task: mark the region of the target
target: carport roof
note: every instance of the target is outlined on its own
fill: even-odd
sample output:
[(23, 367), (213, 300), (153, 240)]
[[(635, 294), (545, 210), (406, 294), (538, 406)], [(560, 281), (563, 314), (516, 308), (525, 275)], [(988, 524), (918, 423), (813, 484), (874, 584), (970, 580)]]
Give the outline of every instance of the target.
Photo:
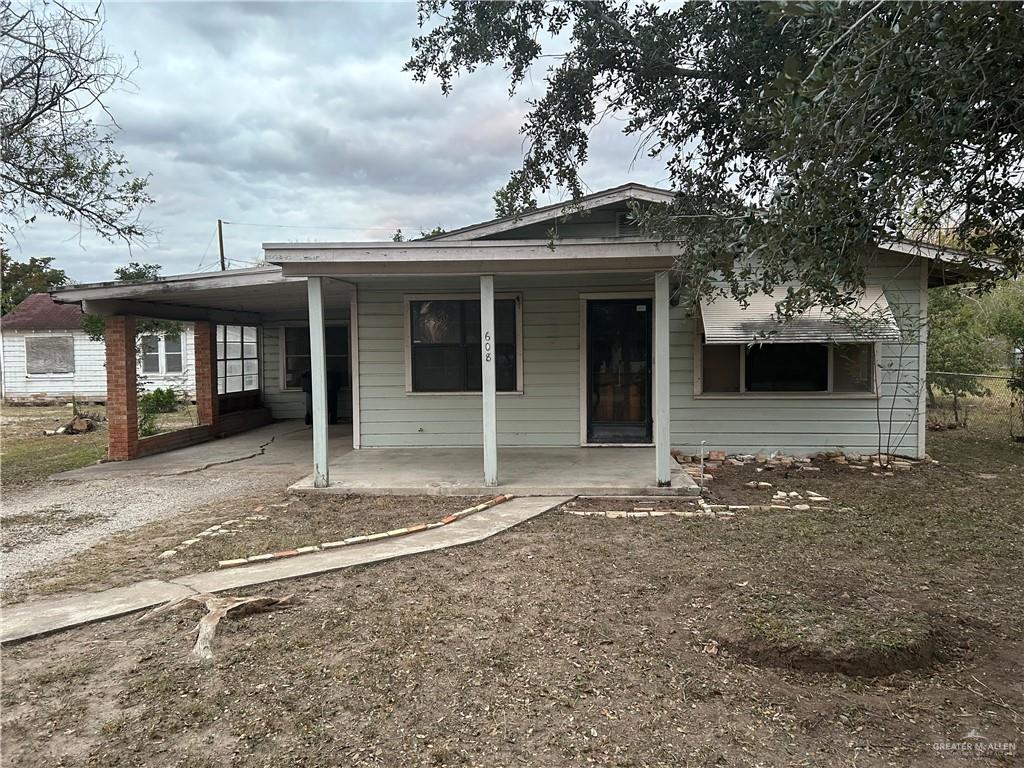
[[(112, 281), (72, 286), (52, 291), (54, 301), (65, 304), (80, 303), (85, 312), (98, 315), (126, 314), (184, 321), (209, 320), (225, 323), (259, 323), (268, 319), (305, 318), (308, 306), (306, 282), (303, 278), (285, 277), (278, 266), (261, 267), (215, 272), (165, 276), (143, 281)], [(333, 280), (327, 288), (333, 299), (330, 306), (346, 307), (350, 286)]]

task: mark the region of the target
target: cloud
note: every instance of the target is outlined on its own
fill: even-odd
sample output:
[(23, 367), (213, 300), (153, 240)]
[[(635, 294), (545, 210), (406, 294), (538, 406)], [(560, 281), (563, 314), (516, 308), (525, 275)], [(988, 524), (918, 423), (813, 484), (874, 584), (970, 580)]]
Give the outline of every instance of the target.
[[(387, 239), (398, 226), (409, 234), (438, 225), (453, 228), (489, 218), (493, 212), (492, 196), (521, 158), (525, 98), (536, 93), (540, 79), (510, 101), (504, 72), (485, 69), (457, 81), (454, 95), (443, 97), (436, 83), (416, 84), (402, 68), (417, 30), (415, 5), (408, 3), (181, 3), (108, 5), (107, 43), (113, 50), (139, 59), (133, 89), (111, 95), (109, 105), (122, 129), (116, 141), (137, 173), (151, 173), (151, 193), (157, 202), (142, 213), (143, 221), (158, 233), (142, 248), (107, 243), (67, 222), (42, 218), (18, 234), (14, 257), (53, 256), (78, 281), (110, 279), (114, 267), (132, 259), (162, 264), (166, 275), (214, 265), (217, 247), (212, 237), (218, 217), (233, 223), (225, 226), (226, 253), (236, 267), (259, 260), (263, 240)], [(644, 158), (631, 170), (635, 142), (610, 123), (597, 129), (585, 178), (595, 190), (631, 179), (656, 184), (664, 179), (664, 167)]]

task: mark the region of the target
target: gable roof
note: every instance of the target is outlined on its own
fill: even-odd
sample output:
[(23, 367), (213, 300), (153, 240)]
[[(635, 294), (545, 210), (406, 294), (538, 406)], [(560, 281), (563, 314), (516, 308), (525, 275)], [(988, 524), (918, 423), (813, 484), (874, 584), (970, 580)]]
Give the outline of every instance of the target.
[(29, 330), (64, 330), (80, 328), (83, 313), (79, 306), (74, 304), (57, 304), (48, 293), (38, 293), (29, 296), (2, 318), (2, 325), (4, 329)]
[(619, 186), (597, 192), (579, 199), (554, 204), (524, 212), (516, 216), (510, 216), (482, 222), (430, 237), (425, 239), (432, 241), (449, 241), (471, 240), (531, 225), (615, 203), (632, 200), (666, 203), (671, 202), (675, 195), (672, 191), (630, 182)]

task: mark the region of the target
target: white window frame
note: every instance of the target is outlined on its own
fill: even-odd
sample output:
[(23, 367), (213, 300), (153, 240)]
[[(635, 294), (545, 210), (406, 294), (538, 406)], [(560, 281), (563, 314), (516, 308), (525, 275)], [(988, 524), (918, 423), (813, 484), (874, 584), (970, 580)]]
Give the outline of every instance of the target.
[[(253, 392), (262, 392), (264, 381), (264, 364), (262, 330), (261, 326), (243, 323), (217, 323), (214, 338), (217, 390), (218, 396), (235, 396)], [(226, 373), (226, 364), (229, 360), (226, 356), (226, 327), (239, 327), (241, 335), (242, 358), (229, 358), (233, 360), (238, 359), (242, 362), (243, 370), (242, 376), (243, 382), (243, 388), (229, 393), (226, 388), (226, 381), (228, 377)], [(256, 330), (256, 354), (254, 358), (245, 358), (244, 353), (244, 330), (247, 326)], [(244, 373), (244, 362), (248, 359), (255, 359), (257, 363), (257, 382), (254, 388), (244, 388), (244, 379), (247, 374)], [(225, 358), (220, 358), (220, 338), (217, 332), (220, 328), (224, 328), (225, 344)], [(220, 362), (225, 363), (225, 375), (220, 374)], [(220, 391), (220, 386), (222, 379), (225, 383), (225, 391)]]
[[(139, 338), (139, 343), (137, 351), (138, 365), (138, 373), (139, 377), (152, 376), (185, 376), (189, 371), (187, 341), (187, 335), (184, 329), (178, 334), (181, 346), (180, 352), (182, 360), (182, 366), (180, 371), (167, 371), (166, 333), (156, 333), (142, 334)], [(158, 370), (147, 372), (143, 370), (143, 364), (142, 339), (149, 336), (157, 337), (157, 344)]]
[[(408, 294), (403, 297), (404, 356), (405, 378), (405, 394), (413, 396), (481, 396), (481, 391), (448, 391), (430, 392), (413, 390), (411, 322), (411, 303), (415, 301), (470, 300), (480, 301), (480, 294), (471, 292), (453, 293)], [(516, 389), (512, 391), (496, 391), (497, 396), (515, 396), (524, 394), (523, 337), (523, 309), (521, 292), (494, 293), (494, 300), (515, 300), (516, 366)]]
[(739, 365), (739, 392), (704, 393), (703, 389), (703, 325), (698, 320), (694, 326), (693, 381), (693, 397), (699, 399), (825, 399), (838, 400), (847, 399), (876, 400), (881, 398), (881, 342), (841, 342), (854, 344), (861, 343), (871, 345), (874, 365), (872, 391), (868, 392), (833, 392), (833, 355), (836, 342), (823, 342), (828, 344), (828, 390), (813, 392), (750, 392), (745, 389), (745, 351), (748, 344), (738, 343)]
[[(76, 375), (78, 367), (76, 344), (75, 343), (75, 334), (59, 333), (32, 333), (24, 336), (24, 353), (25, 379), (63, 379), (72, 380)], [(67, 338), (71, 340), (72, 350), (72, 359), (75, 370), (71, 372), (62, 372), (32, 373), (28, 372), (28, 340), (32, 338)]]

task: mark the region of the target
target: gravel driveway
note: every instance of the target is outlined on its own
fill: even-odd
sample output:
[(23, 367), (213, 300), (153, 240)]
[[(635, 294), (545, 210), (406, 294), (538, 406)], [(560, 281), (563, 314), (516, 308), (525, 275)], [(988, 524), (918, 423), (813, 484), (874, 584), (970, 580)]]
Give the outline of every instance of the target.
[[(103, 464), (58, 475), (38, 486), (4, 492), (0, 521), (2, 525), (2, 548), (0, 576), (5, 584), (32, 569), (49, 567), (120, 532), (160, 519), (173, 517), (231, 497), (279, 491), (309, 473), (311, 466), (310, 431), (295, 422), (284, 422), (225, 439), (131, 462)], [(344, 452), (349, 437), (342, 429), (332, 436), (332, 452)]]

